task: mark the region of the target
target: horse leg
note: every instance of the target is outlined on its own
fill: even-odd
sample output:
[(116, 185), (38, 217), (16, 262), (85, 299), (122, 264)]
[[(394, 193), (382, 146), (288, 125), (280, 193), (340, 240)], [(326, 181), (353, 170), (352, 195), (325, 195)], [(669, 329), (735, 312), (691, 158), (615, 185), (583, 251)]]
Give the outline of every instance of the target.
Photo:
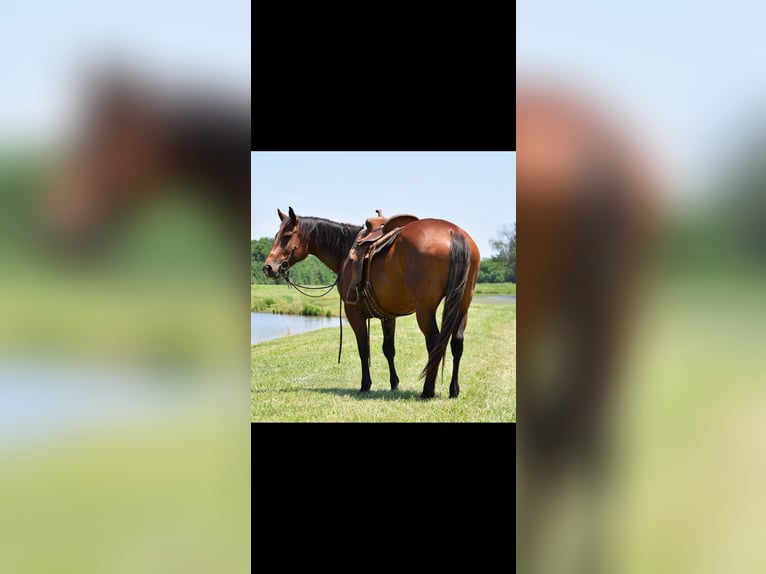
[(371, 381), (369, 361), (370, 355), (368, 336), (368, 331), (365, 317), (350, 306), (346, 306), (346, 316), (355, 334), (362, 370), (362, 376), (360, 392), (366, 392), (370, 390), (371, 386)]
[[(416, 308), (416, 316), (419, 327), (426, 339), (426, 345), (429, 355), (436, 342), (439, 332), (436, 317), (435, 309), (430, 309)], [(435, 393), (435, 382), (438, 369), (435, 369), (433, 373), (427, 373), (426, 376), (421, 398), (433, 398)]]
[(453, 333), (450, 344), (453, 357), (453, 364), (452, 375), (449, 390), (449, 398), (458, 398), (460, 390), (458, 379), (459, 366), (463, 351), (464, 337), (464, 332), (467, 321), (467, 312), (458, 323), (458, 326)]
[(396, 323), (395, 317), (390, 319), (382, 319), (381, 321), (384, 340), (382, 348), (384, 354), (388, 362), (390, 374), (390, 381), (391, 389), (394, 390), (398, 388), (399, 380), (394, 364), (395, 348), (394, 340)]

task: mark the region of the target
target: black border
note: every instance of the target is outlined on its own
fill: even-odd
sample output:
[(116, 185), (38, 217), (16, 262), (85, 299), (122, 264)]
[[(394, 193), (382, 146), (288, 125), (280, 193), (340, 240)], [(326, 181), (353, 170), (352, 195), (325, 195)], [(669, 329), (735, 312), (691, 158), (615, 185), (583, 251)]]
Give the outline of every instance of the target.
[[(311, 9), (302, 8), (301, 21), (292, 14), (271, 14), (266, 6), (253, 6), (252, 55), (252, 151), (515, 151), (515, 36), (506, 10), (483, 8), (480, 14), (467, 11), (424, 14), (375, 13), (374, 20), (348, 20), (348, 13), (323, 4), (313, 23)], [(333, 25), (331, 13), (333, 9), (345, 17)]]

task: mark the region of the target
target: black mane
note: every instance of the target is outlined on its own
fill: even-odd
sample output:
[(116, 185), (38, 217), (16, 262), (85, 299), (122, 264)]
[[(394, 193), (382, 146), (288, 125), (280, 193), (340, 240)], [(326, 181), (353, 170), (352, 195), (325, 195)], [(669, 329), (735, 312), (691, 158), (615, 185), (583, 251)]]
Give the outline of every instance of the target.
[(299, 228), (299, 235), (302, 242), (306, 241), (321, 245), (328, 249), (333, 253), (341, 258), (346, 256), (362, 226), (354, 224), (336, 222), (322, 218), (315, 217), (299, 216), (300, 225)]

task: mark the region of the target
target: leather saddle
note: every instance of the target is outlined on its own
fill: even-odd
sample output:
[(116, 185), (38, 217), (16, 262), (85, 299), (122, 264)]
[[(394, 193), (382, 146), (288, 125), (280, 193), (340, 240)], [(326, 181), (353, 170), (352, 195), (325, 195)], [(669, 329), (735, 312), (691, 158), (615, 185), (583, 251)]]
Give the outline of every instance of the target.
[(388, 250), (397, 238), (403, 227), (412, 222), (418, 220), (417, 216), (404, 214), (393, 216), (389, 218), (384, 217), (381, 210), (375, 210), (379, 216), (365, 220), (365, 225), (360, 231), (351, 247), (342, 271), (350, 277), (347, 290), (343, 298), (348, 304), (358, 304), (361, 293), (372, 313), (377, 316), (381, 314), (370, 300), (369, 269), (373, 257)]

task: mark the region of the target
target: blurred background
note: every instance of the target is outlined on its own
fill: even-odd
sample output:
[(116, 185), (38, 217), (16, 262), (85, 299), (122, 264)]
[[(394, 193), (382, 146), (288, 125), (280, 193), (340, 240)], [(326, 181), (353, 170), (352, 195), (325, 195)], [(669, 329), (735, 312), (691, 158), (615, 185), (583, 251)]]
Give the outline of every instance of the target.
[(246, 318), (250, 132), (250, 3), (226, 1), (207, 5), (177, 2), (113, 5), (77, 0), (65, 4), (13, 3), (4, 9), (0, 59), (5, 78), (0, 96), (0, 505), (0, 571), (13, 572), (250, 571), (250, 510), (249, 371)]
[(740, 1), (718, 6), (690, 2), (619, 4), (597, 1), (578, 3), (517, 2), (517, 209), (522, 245), (517, 257), (520, 278), (517, 497), (517, 566), (523, 572), (760, 572), (766, 565), (762, 535), (766, 501), (762, 488), (766, 469), (765, 440), (766, 258), (766, 69), (761, 7)]

